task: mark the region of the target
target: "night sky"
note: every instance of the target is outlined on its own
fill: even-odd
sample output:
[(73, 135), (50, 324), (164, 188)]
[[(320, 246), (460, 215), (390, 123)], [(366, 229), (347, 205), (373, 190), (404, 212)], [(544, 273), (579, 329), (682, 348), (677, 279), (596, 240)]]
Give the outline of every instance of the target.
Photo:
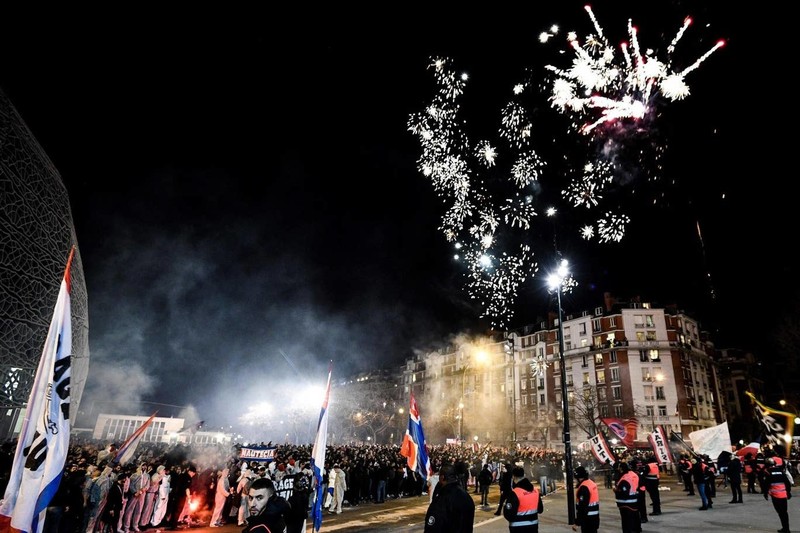
[[(493, 125), (516, 77), (528, 67), (535, 75), (563, 44), (542, 46), (536, 36), (554, 23), (584, 35), (593, 29), (581, 3), (559, 2), (557, 7), (526, 6), (521, 12), (493, 7), (431, 11), (403, 5), (404, 13), (370, 14), (343, 9), (298, 13), (265, 11), (97, 13), (5, 13), (0, 34), (0, 84), (59, 171), (69, 192), (88, 287), (91, 366), (82, 411), (120, 410), (102, 402), (148, 402), (139, 415), (154, 405), (187, 407), (184, 416), (226, 425), (258, 397), (280, 403), (305, 383), (323, 385), (330, 359), (337, 377), (396, 363), (457, 333), (484, 333), (490, 325), (462, 289), (463, 273), (438, 228), (443, 205), (415, 165), (421, 148), (406, 127), (410, 113), (421, 111), (433, 95), (431, 56), (449, 56), (472, 77), (465, 99), (477, 127)], [(659, 184), (632, 183), (625, 209), (634, 220), (621, 243), (588, 244), (576, 235), (579, 214), (563, 204), (558, 224), (538, 225), (536, 257), (542, 269), (554, 261), (552, 241), (573, 261), (578, 288), (564, 300), (567, 314), (602, 305), (603, 292), (680, 306), (714, 332), (718, 346), (762, 350), (765, 329), (797, 308), (794, 207), (797, 189), (786, 128), (794, 123), (791, 85), (773, 67), (794, 48), (774, 25), (754, 29), (753, 12), (725, 3), (617, 2), (592, 5), (611, 42), (625, 40), (627, 19), (633, 18), (643, 42), (665, 47), (688, 15), (697, 19), (678, 45), (682, 60), (692, 62), (721, 38), (728, 42), (686, 78), (692, 92), (686, 100), (665, 104), (648, 132), (666, 146)], [(521, 289), (511, 327), (533, 322), (553, 307), (539, 275)], [(564, 129), (542, 109), (541, 137)], [(645, 188), (662, 196), (657, 207), (643, 200)], [(648, 169), (637, 168), (631, 179), (644, 179)], [(772, 25), (780, 12), (763, 10)]]

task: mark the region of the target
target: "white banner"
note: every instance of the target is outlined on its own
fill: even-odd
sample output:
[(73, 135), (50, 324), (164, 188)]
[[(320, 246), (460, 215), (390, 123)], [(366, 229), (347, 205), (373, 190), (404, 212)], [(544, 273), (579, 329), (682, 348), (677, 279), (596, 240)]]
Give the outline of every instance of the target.
[(659, 465), (666, 464), (674, 462), (672, 456), (663, 428), (659, 425), (648, 437)]
[(616, 459), (601, 432), (589, 439), (592, 452), (595, 457), (600, 463), (605, 464), (606, 460), (610, 461), (610, 465), (614, 465), (616, 463)]
[(695, 453), (703, 455), (707, 455), (714, 460), (724, 451), (731, 452), (731, 443), (727, 421), (716, 426), (701, 430), (694, 431), (689, 434), (689, 438), (692, 442)]

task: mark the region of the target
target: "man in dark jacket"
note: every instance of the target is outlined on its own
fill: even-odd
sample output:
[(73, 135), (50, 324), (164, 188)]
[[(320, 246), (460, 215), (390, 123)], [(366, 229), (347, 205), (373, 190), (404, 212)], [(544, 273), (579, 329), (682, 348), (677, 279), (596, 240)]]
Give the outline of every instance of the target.
[(512, 476), (511, 471), (513, 466), (509, 463), (501, 466), (499, 481), (500, 498), (496, 512), (494, 514), (498, 516), (502, 513), (503, 508), (508, 496), (512, 489)]
[(741, 482), (742, 482), (741, 474), (742, 470), (742, 464), (740, 459), (737, 455), (733, 455), (726, 470), (727, 479), (731, 487), (732, 495), (732, 500), (728, 503), (743, 503), (742, 496)]
[(599, 492), (596, 483), (590, 479), (587, 470), (582, 466), (578, 466), (575, 471), (575, 477), (578, 484), (576, 491), (576, 516), (575, 523), (572, 527), (572, 531), (576, 531), (579, 526), (581, 529), (581, 533), (597, 533), (600, 519), (599, 514)]
[(504, 517), (509, 523), (509, 530), (514, 533), (538, 533), (538, 515), (543, 512), (543, 503), (539, 493), (525, 476), (524, 469), (516, 465), (512, 470), (512, 490), (509, 494), (503, 511)]
[(283, 497), (276, 495), (274, 483), (269, 478), (259, 478), (253, 481), (249, 491), (249, 506), (250, 515), (247, 519), (247, 524), (242, 533), (283, 533), (286, 528), (285, 516), (290, 512), (290, 504)]
[(468, 492), (462, 486), (459, 480), (459, 472), (454, 465), (444, 465), (439, 472), (440, 478), (435, 490), (433, 498), (427, 510), (424, 529), (424, 533), (471, 533), (473, 529), (475, 506), (474, 502)]
[(480, 487), (481, 503), (482, 508), (489, 507), (488, 498), (489, 489), (493, 480), (493, 474), (489, 464), (485, 464), (478, 476), (478, 482)]

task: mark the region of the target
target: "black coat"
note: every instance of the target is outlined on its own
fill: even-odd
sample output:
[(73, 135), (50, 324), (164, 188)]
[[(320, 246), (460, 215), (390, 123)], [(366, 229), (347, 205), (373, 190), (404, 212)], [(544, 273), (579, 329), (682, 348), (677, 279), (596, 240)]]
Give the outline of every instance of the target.
[(727, 467), (726, 473), (728, 478), (731, 483), (737, 484), (741, 483), (742, 463), (738, 457), (733, 457)]
[(475, 504), (471, 497), (457, 481), (449, 481), (444, 483), (440, 481), (436, 488), (433, 499), (428, 508), (426, 515), (424, 533), (472, 533), (475, 511)]

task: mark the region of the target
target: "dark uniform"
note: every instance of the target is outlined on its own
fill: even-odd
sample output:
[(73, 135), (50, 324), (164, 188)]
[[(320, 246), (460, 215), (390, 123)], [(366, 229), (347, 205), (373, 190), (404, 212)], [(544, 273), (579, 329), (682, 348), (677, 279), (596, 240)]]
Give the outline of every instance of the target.
[(582, 533), (597, 533), (599, 526), (599, 493), (598, 488), (595, 482), (588, 478), (588, 474), (583, 466), (576, 469), (575, 475), (579, 482), (576, 492), (576, 514), (575, 525), (580, 526)]
[(615, 488), (616, 503), (620, 513), (622, 528), (622, 533), (640, 533), (641, 527), (638, 505), (638, 493), (639, 481), (638, 476), (635, 472), (631, 471), (629, 465), (624, 462), (620, 462), (619, 465), (621, 476)]
[(424, 533), (471, 533), (473, 529), (475, 506), (474, 502), (468, 492), (460, 485), (458, 473), (452, 465), (443, 466), (440, 472), (440, 480), (434, 492), (433, 498), (427, 510), (424, 529)]
[(774, 509), (777, 513), (781, 522), (782, 527), (778, 533), (789, 533), (788, 499), (791, 499), (791, 485), (785, 473), (783, 462), (777, 464), (776, 459), (771, 457), (766, 459), (765, 468), (760, 478), (762, 492), (766, 501), (771, 496)]
[(538, 533), (538, 516), (543, 510), (543, 502), (538, 492), (524, 475), (524, 470), (520, 467), (515, 467), (512, 471), (513, 487), (509, 495), (503, 511), (504, 518), (509, 522), (509, 531), (513, 533)]
[(652, 508), (651, 516), (656, 516), (661, 514), (661, 506), (659, 489), (660, 477), (659, 466), (655, 457), (648, 459), (644, 466), (644, 482), (647, 493), (649, 495), (653, 509)]

